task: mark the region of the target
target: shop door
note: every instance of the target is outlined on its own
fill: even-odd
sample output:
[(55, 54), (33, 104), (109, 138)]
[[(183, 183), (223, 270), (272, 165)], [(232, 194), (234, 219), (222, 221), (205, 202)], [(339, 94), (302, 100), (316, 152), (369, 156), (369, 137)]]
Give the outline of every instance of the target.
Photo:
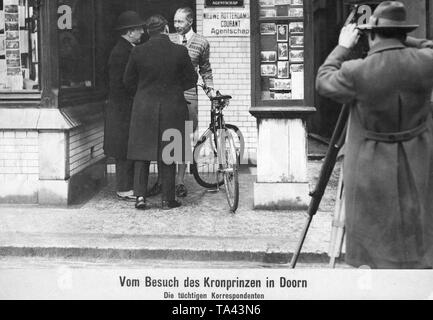
[[(316, 75), (318, 69), (323, 63), (331, 51), (337, 46), (340, 31), (352, 9), (357, 5), (357, 10), (356, 19), (359, 24), (367, 23), (372, 13), (381, 0), (324, 0), (314, 0), (314, 66)], [(315, 96), (315, 105), (318, 111), (311, 119), (309, 123), (309, 130), (313, 133), (328, 138), (331, 136), (333, 131), (341, 109), (341, 105), (316, 93)], [(354, 56), (360, 57), (366, 54), (368, 50), (367, 43), (363, 42), (363, 44), (357, 47)]]

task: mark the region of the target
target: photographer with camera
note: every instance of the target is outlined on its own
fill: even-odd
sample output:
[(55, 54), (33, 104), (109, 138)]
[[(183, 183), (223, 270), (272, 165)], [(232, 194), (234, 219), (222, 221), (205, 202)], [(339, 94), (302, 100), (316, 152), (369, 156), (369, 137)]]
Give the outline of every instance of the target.
[[(406, 24), (406, 9), (400, 1), (384, 1), (377, 7), (368, 24), (357, 26), (353, 24), (344, 27), (340, 35), (339, 44), (319, 69), (316, 86), (319, 93), (338, 102), (351, 104), (344, 165), (344, 182), (346, 197), (346, 262), (355, 267), (368, 266), (372, 268), (401, 269), (432, 268), (433, 262), (433, 122), (430, 102), (433, 86), (433, 45), (431, 41), (410, 38), (406, 35), (419, 26)], [(363, 32), (367, 36), (370, 47), (368, 55), (365, 59), (346, 61)]]

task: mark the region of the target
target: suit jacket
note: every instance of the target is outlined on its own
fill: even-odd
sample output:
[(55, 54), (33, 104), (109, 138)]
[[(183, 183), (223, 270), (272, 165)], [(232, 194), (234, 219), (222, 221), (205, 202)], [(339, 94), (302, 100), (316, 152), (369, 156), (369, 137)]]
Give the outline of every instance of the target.
[(126, 159), (127, 155), (127, 150), (129, 130), (132, 106), (133, 96), (128, 92), (123, 83), (123, 76), (133, 45), (123, 38), (120, 38), (110, 55), (108, 64), (109, 72), (109, 99), (105, 111), (104, 150), (106, 155), (119, 159)]
[(407, 47), (397, 40), (389, 39), (374, 46), (365, 59), (346, 61), (350, 51), (339, 46), (330, 55), (318, 72), (316, 85), (320, 94), (342, 103), (353, 103), (350, 117), (348, 137), (346, 144), (344, 165), (346, 200), (347, 254), (348, 262), (354, 265), (361, 265), (365, 263), (360, 253), (350, 251), (351, 243), (357, 243), (367, 250), (367, 258), (400, 263), (417, 263), (423, 261), (433, 265), (433, 129), (430, 102), (433, 85), (433, 50)]
[[(142, 45), (135, 47), (132, 52), (124, 74), (124, 85), (132, 91), (137, 86), (137, 91), (134, 99), (132, 112), (130, 134), (128, 146), (128, 158), (132, 160), (160, 160), (161, 150), (169, 143), (162, 141), (162, 134), (169, 129), (173, 129), (181, 133), (183, 138), (185, 122), (188, 118), (187, 104), (184, 95), (184, 91), (195, 86), (197, 82), (197, 75), (192, 64), (185, 47), (172, 43), (167, 35), (152, 36), (149, 41)], [(182, 138), (181, 147), (185, 145)]]

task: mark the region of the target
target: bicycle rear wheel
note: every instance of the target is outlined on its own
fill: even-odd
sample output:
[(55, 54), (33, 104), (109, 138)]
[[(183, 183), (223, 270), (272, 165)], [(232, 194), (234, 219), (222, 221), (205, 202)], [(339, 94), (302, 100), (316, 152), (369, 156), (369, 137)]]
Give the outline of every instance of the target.
[(224, 182), (222, 175), (218, 172), (218, 157), (217, 152), (215, 135), (212, 131), (208, 129), (205, 133), (200, 139), (194, 148), (194, 160), (193, 165), (191, 169), (194, 177), (198, 184), (205, 188), (210, 189), (214, 189), (222, 185)]
[(240, 164), (239, 163), (239, 156), (235, 144), (233, 137), (227, 129), (225, 133), (220, 135), (219, 140), (219, 152), (221, 168), (221, 171), (223, 175), (226, 194), (227, 200), (231, 211), (236, 212), (239, 202), (239, 174), (238, 172)]
[[(217, 138), (209, 128), (202, 136), (194, 148), (194, 161), (191, 170), (198, 184), (205, 188), (214, 189), (223, 185), (224, 181), (222, 174), (220, 174), (218, 164), (219, 165), (216, 144)], [(244, 148), (245, 144), (243, 136), (240, 130), (235, 126), (230, 124), (226, 124), (226, 134), (232, 136), (239, 158), (243, 158)]]

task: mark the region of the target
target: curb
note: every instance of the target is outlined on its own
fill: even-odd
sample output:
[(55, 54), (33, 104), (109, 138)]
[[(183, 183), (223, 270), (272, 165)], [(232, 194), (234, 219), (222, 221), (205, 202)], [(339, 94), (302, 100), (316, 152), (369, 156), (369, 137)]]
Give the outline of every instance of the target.
[[(252, 262), (270, 264), (286, 264), (290, 263), (296, 243), (283, 238), (276, 237), (250, 238), (239, 237), (235, 238), (219, 237), (166, 236), (123, 234), (84, 234), (50, 233), (27, 233), (9, 232), (0, 234), (0, 257), (35, 257), (68, 258), (120, 259), (135, 260), (178, 260), (195, 261)], [(328, 256), (323, 247), (321, 250), (305, 247), (300, 256), (299, 263), (325, 263), (329, 261)]]
[[(18, 247), (6, 246), (0, 248), (0, 257), (32, 257), (55, 258), (85, 258), (108, 259), (143, 260), (176, 260), (199, 261), (201, 262), (208, 261), (222, 262), (226, 261), (237, 262), (254, 262), (268, 264), (289, 264), (293, 253), (289, 252), (285, 253), (280, 252), (276, 253), (237, 251), (188, 250), (170, 249), (136, 249), (98, 248), (54, 247)], [(329, 263), (329, 258), (326, 253), (310, 253), (306, 252), (300, 254), (299, 263)]]

